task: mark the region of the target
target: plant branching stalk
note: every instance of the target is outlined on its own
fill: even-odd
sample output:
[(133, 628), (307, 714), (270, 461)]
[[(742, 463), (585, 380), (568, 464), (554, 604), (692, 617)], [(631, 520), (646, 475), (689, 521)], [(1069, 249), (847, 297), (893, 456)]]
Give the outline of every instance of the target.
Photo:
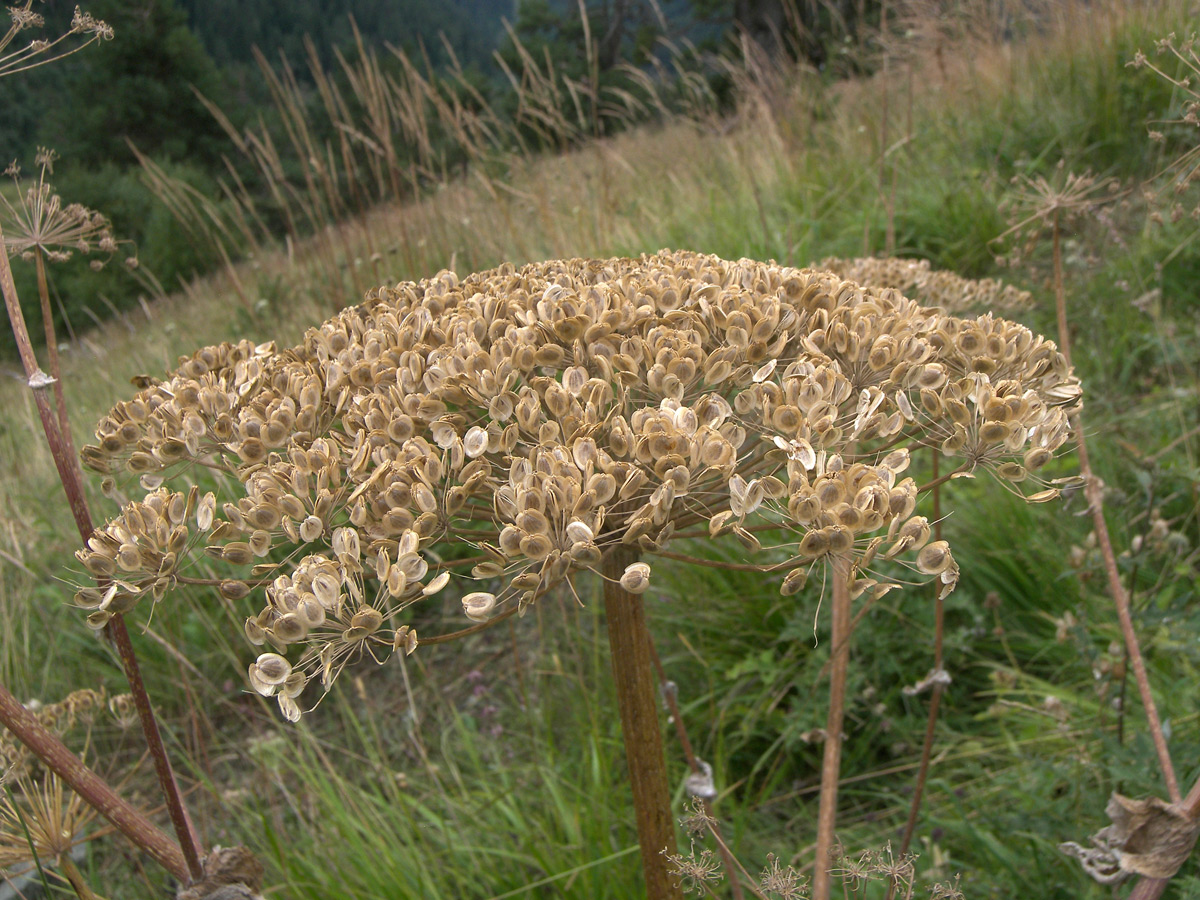
[(70, 787), (136, 845), (144, 850), (176, 878), (186, 882), (190, 872), (180, 847), (158, 829), (139, 811), (116, 794), (106, 782), (90, 770), (54, 735), (42, 726), (33, 715), (21, 705), (7, 689), (0, 685), (0, 722), (50, 769), (63, 779)]
[[(78, 530), (85, 544), (94, 529), (87, 505), (78, 464), (65, 424), (65, 402), (60, 407), (60, 418), (58, 422), (45, 395), (44, 386), (38, 386), (39, 376), (44, 377), (37, 362), (16, 291), (7, 252), (0, 248), (0, 286), (20, 357), (34, 395), (45, 435)], [(172, 822), (178, 836), (187, 874), (194, 880), (203, 876), (200, 844), (190, 821), (164, 747), (127, 630), (120, 616), (115, 616), (105, 628), (116, 647), (135, 702)], [(47, 333), (53, 360), (57, 360), (52, 326), (47, 325)], [(55, 375), (56, 396), (61, 401), (61, 387)], [(44, 305), (43, 314), (49, 316), (48, 301)]]
[[(1133, 623), (1128, 596), (1121, 582), (1103, 510), (1103, 498), (1090, 464), (1081, 414), (1076, 413), (1071, 422), (1076, 438), (1085, 495), (1093, 521), (1093, 527), (1101, 553), (1110, 593), (1116, 607), (1128, 661), (1132, 667), (1163, 777), (1172, 803), (1181, 808), (1194, 820), (1200, 814), (1200, 779), (1193, 787), (1186, 800), (1182, 799)], [(1059, 334), (1059, 348), (1067, 364), (1071, 364), (1070, 344), (1061, 249), (1060, 220), (1056, 210), (1052, 223), (1052, 247), (1057, 327)], [(1143, 877), (1129, 895), (1128, 900), (1158, 900), (1171, 879)]]
[[(703, 769), (692, 747), (677, 701), (677, 689), (666, 677), (664, 669), (651, 635), (650, 652), (653, 664), (658, 677), (661, 692), (666, 703), (689, 768), (694, 775), (703, 775)], [(701, 798), (704, 810), (711, 820), (709, 829), (716, 843), (724, 866), (729, 875), (729, 882), (733, 900), (742, 900), (744, 895), (738, 875), (739, 870), (744, 871), (722, 837), (714, 815), (711, 801), (706, 798)]]
[(621, 543), (608, 551), (601, 562), (606, 616), (614, 678), (634, 804), (648, 900), (681, 900), (682, 893), (671, 877), (664, 850), (673, 851), (676, 846), (655, 687), (656, 679), (651, 661), (650, 640), (642, 598), (625, 590), (619, 581), (627, 566), (638, 560), (638, 549)]
[(115, 615), (106, 626), (120, 657), (158, 778), (163, 790), (167, 810), (180, 841), (191, 877), (194, 881), (204, 876), (201, 862), (202, 850), (173, 772), (150, 701), (140, 674), (140, 668), (123, 617)]
[(845, 690), (848, 667), (851, 608), (849, 589), (849, 560), (836, 556), (832, 561), (832, 625), (831, 646), (833, 657), (830, 678), (830, 696), (822, 768), (817, 830), (817, 841), (812, 886), (812, 900), (830, 900), (831, 880), (830, 871), (836, 839), (836, 814), (845, 701)]
[(67, 854), (63, 854), (59, 860), (59, 865), (65, 878), (67, 879), (79, 900), (99, 900), (90, 888), (81, 873)]
[[(49, 373), (54, 380), (53, 387), (56, 403), (61, 441), (74, 468), (79, 469), (78, 455), (72, 438), (61, 378), (61, 368), (45, 269), (44, 254), (40, 246), (34, 249), (39, 296), (45, 335)], [(82, 481), (81, 470), (78, 479)]]
[[(932, 756), (932, 749), (943, 686), (941, 680), (935, 680), (932, 689), (920, 764), (915, 784), (909, 815), (901, 841), (899, 854), (902, 858), (908, 852), (915, 830)], [(944, 621), (944, 603), (940, 590), (940, 585), (934, 582), (935, 596), (934, 669), (940, 671), (943, 665)], [(939, 485), (933, 489), (932, 507), (935, 540), (942, 540), (942, 521)], [(933, 449), (932, 472), (935, 482), (938, 476), (940, 451)], [(889, 899), (894, 893), (894, 884), (888, 891)]]
[[(1091, 468), (1081, 414), (1075, 413), (1071, 423), (1076, 439), (1085, 494), (1093, 522), (1093, 527), (1101, 553), (1110, 593), (1116, 607), (1123, 638), (1130, 660), (1168, 794), (1173, 804), (1181, 803), (1181, 795), (1158, 712), (1151, 690), (1148, 676), (1133, 623), (1128, 597), (1120, 578), (1103, 510), (1103, 500), (1099, 484)], [(1067, 364), (1071, 365), (1070, 341), (1065, 296), (1065, 285), (1062, 262), (1059, 213), (1055, 212), (1052, 224), (1054, 282), (1057, 322), (1059, 333), (1059, 348)]]
[(74, 475), (74, 469), (69, 460), (69, 450), (63, 446), (59, 425), (45, 392), (45, 376), (37, 362), (17, 294), (6, 250), (0, 249), (0, 290), (3, 294), (6, 309), (22, 364), (30, 385), (41, 423), (75, 522), (81, 534), (90, 534), (92, 529), (90, 514), (79, 481)]

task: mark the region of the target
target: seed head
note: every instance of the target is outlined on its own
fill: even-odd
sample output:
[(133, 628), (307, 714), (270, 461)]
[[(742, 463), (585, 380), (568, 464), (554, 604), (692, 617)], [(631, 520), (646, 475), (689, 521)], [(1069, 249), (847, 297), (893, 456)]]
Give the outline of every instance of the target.
[[(959, 475), (986, 469), (1012, 484), (1030, 483), (1068, 437), (1067, 415), (1079, 402), (1079, 385), (1053, 344), (1012, 323), (986, 315), (968, 321), (919, 304), (894, 287), (867, 287), (826, 271), (663, 251), (640, 259), (564, 260), (381, 288), (310, 332), (292, 349), (244, 342), (201, 349), (109, 411), (83, 455), (89, 469), (140, 479), (148, 493), (99, 530), (77, 558), (96, 582), (76, 595), (96, 626), (173, 586), (187, 557), (203, 551), (217, 571), (213, 585), (231, 602), (252, 596), (262, 607), (245, 621), (246, 637), (263, 653), (247, 672), (254, 689), (278, 698), (285, 716), (299, 716), (298, 694), (317, 674), (326, 688), (348, 662), (416, 649), (410, 607), (437, 601), (471, 577), (460, 603), (467, 619), (481, 621), (524, 609), (573, 575), (599, 569), (605, 553), (622, 544), (646, 557), (664, 550), (679, 532), (735, 538), (747, 559), (759, 553), (758, 523), (785, 533), (780, 591), (798, 594), (812, 567), (843, 557), (854, 566), (853, 593), (878, 597), (904, 580), (883, 570), (905, 565), (952, 589), (959, 575), (948, 545), (929, 543), (930, 524), (916, 512), (920, 488), (910, 473), (910, 449), (932, 446), (960, 461)], [(170, 490), (169, 482), (198, 464), (228, 475), (224, 496)], [(631, 593), (648, 589), (651, 566), (637, 560), (619, 578)]]

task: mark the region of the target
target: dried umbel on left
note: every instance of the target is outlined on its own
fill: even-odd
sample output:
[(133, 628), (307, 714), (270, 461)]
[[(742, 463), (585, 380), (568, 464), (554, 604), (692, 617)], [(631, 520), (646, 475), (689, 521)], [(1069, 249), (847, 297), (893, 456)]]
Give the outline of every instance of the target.
[[(919, 489), (907, 472), (911, 451), (928, 446), (958, 460), (957, 475), (984, 468), (1013, 484), (1034, 483), (1031, 500), (1054, 496), (1037, 475), (1068, 437), (1067, 415), (1079, 405), (1079, 385), (1054, 345), (1019, 325), (986, 315), (971, 320), (921, 306), (894, 289), (864, 287), (828, 272), (664, 251), (641, 259), (569, 260), (497, 269), (460, 279), (452, 273), (377, 291), (284, 350), (245, 342), (203, 349), (111, 411), (82, 455), (92, 470), (138, 475), (149, 493), (96, 533), (78, 558), (99, 583), (76, 594), (94, 626), (170, 589), (197, 548), (231, 572), (211, 581), (228, 600), (266, 599), (244, 628), (254, 646), (270, 646), (249, 669), (249, 682), (295, 719), (307, 680), (319, 673), (326, 686), (349, 659), (416, 649), (408, 608), (454, 585), (469, 619), (480, 622), (531, 603), (579, 570), (596, 570), (608, 549), (625, 544), (648, 558), (686, 528), (740, 540), (748, 558), (779, 574), (783, 594), (797, 593), (813, 567), (836, 559), (848, 566), (853, 596), (884, 593), (914, 569), (952, 590), (959, 570), (945, 542), (930, 542), (930, 524), (916, 512)], [(237, 492), (221, 499), (192, 485), (174, 491), (162, 485), (216, 469)], [(620, 584), (633, 593), (650, 586), (651, 565), (639, 560), (626, 568)], [(761, 554), (755, 525), (775, 528), (784, 542)]]

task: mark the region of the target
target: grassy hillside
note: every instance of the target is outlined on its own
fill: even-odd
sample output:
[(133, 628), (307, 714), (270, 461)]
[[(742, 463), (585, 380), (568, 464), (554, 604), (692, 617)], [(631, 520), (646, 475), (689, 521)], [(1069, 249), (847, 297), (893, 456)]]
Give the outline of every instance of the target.
[[(1001, 277), (1032, 292), (1033, 306), (1003, 313), (1051, 335), (1055, 330), (1050, 233), (1009, 232), (1045, 205), (1032, 188), (1086, 172), (1113, 180), (1061, 236), (1076, 367), (1084, 383), (1086, 424), (1150, 676), (1185, 793), (1200, 771), (1200, 606), (1197, 286), (1200, 282), (1194, 187), (1176, 195), (1157, 173), (1197, 144), (1195, 125), (1180, 123), (1189, 94), (1151, 70), (1126, 66), (1140, 48), (1168, 75), (1182, 74), (1175, 57), (1152, 55), (1156, 39), (1188, 33), (1190, 3), (1030, 3), (992, 18), (993, 4), (959, 4), (953, 16), (913, 2), (870, 78), (843, 82), (783, 66), (735, 68), (736, 112), (664, 115), (660, 123), (555, 154), (492, 156), (429, 188), (419, 203), (376, 206), (304, 240), (256, 243), (249, 260), (97, 329), (64, 351), (64, 380), (78, 444), (139, 372), (159, 375), (199, 345), (242, 338), (286, 344), (376, 284), (557, 257), (633, 255), (669, 247), (804, 265), (828, 258), (887, 254), (918, 258), (971, 277)], [(360, 664), (333, 688), (339, 697), (292, 726), (246, 687), (242, 622), (250, 608), (181, 588), (131, 628), (206, 842), (248, 844), (263, 856), (275, 897), (633, 897), (641, 882), (598, 594), (581, 583), (582, 608), (566, 593), (484, 634), (378, 667)], [(1099, 829), (1109, 793), (1165, 794), (1080, 495), (1035, 508), (983, 479), (947, 484), (956, 512), (943, 525), (964, 573), (946, 608), (945, 665), (952, 675), (935, 732), (934, 762), (916, 834), (916, 897), (960, 875), (965, 897), (1110, 897), (1056, 846)], [(713, 765), (724, 834), (755, 875), (771, 853), (800, 869), (812, 864), (830, 633), (815, 590), (785, 599), (758, 574), (676, 564), (647, 596), (657, 643), (697, 753)], [(51, 701), (82, 685), (123, 689), (112, 655), (71, 607), (74, 531), (27, 392), (16, 377), (0, 384), (0, 678), (20, 697)], [(860, 622), (853, 641), (839, 834), (849, 860), (900, 840), (925, 730), (928, 696), (903, 693), (932, 668), (933, 602), (926, 593), (889, 593)], [(163, 897), (165, 879), (106, 838), (89, 842), (84, 872), (103, 896)], [(106, 720), (93, 729), (91, 757), (123, 778), (140, 760), (138, 738)], [(1190, 861), (1168, 890), (1168, 897), (1200, 897), (1200, 866)], [(670, 776), (681, 786), (687, 766), (670, 742)], [(130, 788), (154, 805), (145, 763)], [(879, 882), (846, 889), (849, 897), (884, 897)], [(1053, 463), (1054, 476), (1078, 470), (1071, 454)], [(95, 485), (96, 518), (116, 511)], [(461, 616), (452, 597), (437, 628)]]

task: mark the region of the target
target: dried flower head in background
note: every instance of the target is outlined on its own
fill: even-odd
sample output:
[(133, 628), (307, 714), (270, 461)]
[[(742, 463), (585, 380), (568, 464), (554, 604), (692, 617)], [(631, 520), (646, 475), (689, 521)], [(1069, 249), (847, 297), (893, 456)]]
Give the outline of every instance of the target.
[[(30, 750), (5, 729), (0, 729), (0, 837), (0, 871), (29, 862), (34, 851), (40, 860), (53, 862), (69, 852), (97, 812), (52, 772), (44, 768)], [(56, 736), (64, 738), (78, 729), (83, 730), (82, 743), (87, 746), (96, 716), (105, 709), (107, 698), (103, 690), (82, 689), (73, 692), (58, 703), (48, 704), (31, 701), (25, 706), (38, 722)]]
[(938, 307), (949, 313), (958, 314), (973, 311), (1003, 311), (1014, 312), (1026, 309), (1032, 305), (1032, 294), (994, 279), (968, 279), (946, 270), (933, 271), (928, 260), (862, 257), (850, 259), (826, 258), (814, 267), (832, 272), (846, 279), (878, 289), (893, 288), (924, 305)]
[[(850, 562), (852, 596), (879, 596), (919, 572), (951, 591), (959, 570), (945, 542), (930, 542), (930, 524), (915, 512), (920, 488), (907, 473), (911, 451), (931, 447), (960, 461), (956, 477), (986, 469), (1012, 485), (1032, 481), (1034, 501), (1051, 498), (1037, 475), (1068, 437), (1068, 415), (1079, 404), (1079, 386), (1054, 344), (1013, 323), (986, 315), (968, 320), (920, 305), (894, 289), (865, 287), (828, 272), (666, 251), (639, 259), (567, 260), (496, 269), (460, 279), (451, 272), (373, 292), (361, 306), (345, 309), (288, 350), (245, 342), (205, 348), (110, 412), (82, 456), (93, 471), (139, 476), (147, 494), (94, 534), (77, 558), (99, 582), (75, 595), (95, 628), (146, 598), (164, 597), (197, 547), (230, 573), (212, 583), (230, 601), (256, 594), (266, 601), (244, 626), (250, 642), (264, 648), (247, 677), (294, 720), (305, 684), (318, 674), (326, 688), (346, 662), (418, 646), (408, 610), (454, 586), (471, 621), (519, 612), (575, 573), (597, 569), (605, 551), (622, 544), (650, 557), (681, 533), (734, 538), (752, 559), (761, 548), (752, 527), (764, 524), (778, 536), (769, 562), (785, 595), (799, 592), (812, 568), (836, 557)], [(227, 473), (228, 497), (164, 484), (208, 469)], [(652, 582), (652, 564), (641, 560), (624, 571), (626, 590), (645, 590)]]
[[(1149, 136), (1155, 143), (1168, 144), (1168, 132), (1175, 143), (1183, 143), (1186, 148), (1170, 161), (1162, 173), (1165, 179), (1164, 197), (1157, 198), (1166, 206), (1166, 215), (1174, 222), (1186, 215), (1200, 221), (1200, 197), (1189, 210), (1185, 205), (1183, 196), (1200, 178), (1200, 60), (1196, 33), (1189, 34), (1181, 41), (1172, 33), (1155, 43), (1155, 56), (1167, 58), (1163, 64), (1156, 64), (1139, 51), (1127, 65), (1136, 69), (1146, 68), (1178, 89), (1177, 96), (1181, 98), (1180, 105), (1155, 122)], [(1166, 70), (1173, 67), (1180, 73), (1178, 78)], [(1163, 213), (1157, 210), (1154, 217), (1161, 218)]]
[(701, 895), (711, 892), (710, 886), (722, 880), (724, 876), (720, 862), (714, 855), (713, 850), (705, 849), (697, 855), (693, 844), (687, 854), (666, 854), (672, 876), (676, 878), (679, 887), (686, 893), (694, 892)]
[(34, 852), (42, 860), (52, 861), (69, 853), (85, 828), (97, 816), (97, 811), (71, 790), (54, 773), (46, 772), (37, 779), (19, 775), (0, 795), (0, 872), (31, 860)]
[(1120, 185), (1114, 178), (1098, 178), (1090, 172), (1079, 174), (1067, 169), (1064, 161), (1060, 161), (1051, 176), (1015, 176), (1012, 180), (1013, 189), (1001, 203), (1000, 210), (1010, 221), (1010, 227), (994, 240), (998, 244), (1011, 237), (1014, 243), (1003, 261), (1012, 266), (1031, 256), (1034, 249), (1046, 233), (1057, 234), (1057, 230), (1073, 225), (1080, 217), (1091, 213), (1118, 196)]
[(113, 236), (109, 222), (104, 216), (79, 204), (65, 204), (46, 179), (58, 157), (55, 151), (40, 147), (36, 157), (38, 176), (35, 183), (27, 186), (22, 183), (19, 164), (12, 162), (4, 172), (14, 180), (16, 203), (9, 200), (7, 194), (0, 194), (0, 224), (3, 228), (3, 246), (6, 252), (29, 260), (39, 253), (52, 262), (66, 261), (76, 252), (86, 255), (98, 254), (92, 261), (93, 268), (100, 268), (119, 250), (119, 243)]
[(56, 61), (79, 51), (91, 44), (101, 40), (111, 40), (114, 35), (113, 28), (76, 7), (69, 30), (51, 40), (35, 39), (17, 50), (8, 50), (18, 34), (27, 29), (44, 27), (44, 17), (32, 10), (34, 0), (25, 0), (8, 8), (11, 24), (7, 32), (0, 36), (0, 77), (14, 74)]
[[(104, 708), (107, 698), (103, 690), (81, 689), (71, 693), (59, 703), (43, 704), (35, 700), (28, 702), (26, 707), (40, 725), (61, 739), (80, 725), (89, 728), (93, 724), (96, 712)], [(27, 746), (21, 743), (6, 729), (0, 729), (0, 772), (10, 775), (28, 775), (33, 773), (36, 760)]]

